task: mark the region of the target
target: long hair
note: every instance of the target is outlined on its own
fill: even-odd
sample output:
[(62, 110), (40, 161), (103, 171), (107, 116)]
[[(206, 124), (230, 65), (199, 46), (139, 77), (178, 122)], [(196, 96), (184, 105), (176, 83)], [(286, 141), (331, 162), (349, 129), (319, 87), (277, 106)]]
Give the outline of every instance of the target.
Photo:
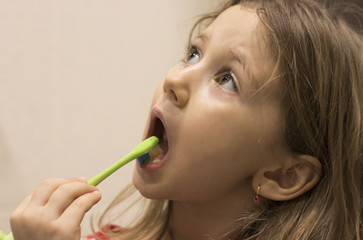
[[(207, 26), (224, 10), (234, 5), (238, 4), (255, 9), (264, 27), (269, 47), (276, 61), (274, 79), (278, 80), (283, 93), (284, 127), (285, 139), (291, 151), (297, 154), (307, 154), (317, 157), (322, 164), (323, 172), (320, 182), (310, 191), (295, 199), (287, 201), (264, 201), (256, 211), (242, 214), (224, 237), (231, 240), (237, 236), (241, 239), (301, 239), (305, 240), (336, 239), (358, 240), (362, 238), (362, 229), (363, 135), (362, 131), (363, 87), (363, 48), (361, 14), (356, 8), (342, 7), (328, 9), (310, 0), (229, 0), (216, 11), (202, 16), (192, 28), (190, 37)], [(151, 229), (155, 229), (154, 239), (160, 239), (167, 227), (172, 202), (165, 200), (150, 200), (150, 204), (145, 211), (145, 215), (131, 228), (122, 235), (112, 237), (120, 239), (140, 239)], [(99, 222), (101, 226), (109, 212), (129, 195), (123, 193), (112, 203)]]

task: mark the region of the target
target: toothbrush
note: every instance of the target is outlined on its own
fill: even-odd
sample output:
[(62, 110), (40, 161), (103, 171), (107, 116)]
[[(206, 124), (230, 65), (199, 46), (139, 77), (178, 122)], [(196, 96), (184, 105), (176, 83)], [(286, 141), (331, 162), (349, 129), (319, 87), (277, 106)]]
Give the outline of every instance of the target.
[[(135, 147), (132, 151), (115, 163), (94, 177), (86, 182), (91, 185), (96, 186), (121, 167), (135, 159), (137, 159), (141, 166), (152, 160), (163, 152), (158, 144), (159, 140), (156, 136), (152, 136), (145, 140)], [(2, 231), (0, 229), (0, 240), (14, 240), (12, 233), (10, 233), (7, 235)]]
[(158, 156), (162, 151), (158, 144), (159, 140), (156, 136), (152, 136), (142, 142), (138, 145), (128, 154), (117, 162), (112, 165), (94, 177), (90, 179), (87, 183), (91, 185), (96, 186), (114, 172), (126, 164), (133, 160), (137, 158), (141, 166), (142, 165)]

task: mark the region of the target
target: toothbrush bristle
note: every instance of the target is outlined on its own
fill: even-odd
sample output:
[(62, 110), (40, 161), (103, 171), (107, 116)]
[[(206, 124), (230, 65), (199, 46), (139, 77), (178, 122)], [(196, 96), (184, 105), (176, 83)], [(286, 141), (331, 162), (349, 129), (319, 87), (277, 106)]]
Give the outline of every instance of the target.
[(153, 160), (159, 155), (162, 153), (162, 150), (160, 146), (158, 145), (155, 146), (155, 147), (148, 152), (138, 158), (137, 159), (141, 166)]
[(148, 160), (149, 162), (150, 156), (149, 152), (146, 153), (138, 158), (137, 159), (139, 163), (141, 166), (147, 162)]

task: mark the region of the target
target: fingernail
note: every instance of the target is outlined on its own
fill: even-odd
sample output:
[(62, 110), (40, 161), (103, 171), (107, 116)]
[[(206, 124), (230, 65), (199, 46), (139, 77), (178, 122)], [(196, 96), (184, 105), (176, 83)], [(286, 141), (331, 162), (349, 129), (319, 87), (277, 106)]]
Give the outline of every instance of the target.
[(76, 179), (78, 179), (83, 182), (86, 182), (87, 181), (86, 177), (82, 176), (81, 176)]
[(93, 191), (92, 194), (99, 195), (101, 195), (101, 193), (97, 190), (95, 191)]

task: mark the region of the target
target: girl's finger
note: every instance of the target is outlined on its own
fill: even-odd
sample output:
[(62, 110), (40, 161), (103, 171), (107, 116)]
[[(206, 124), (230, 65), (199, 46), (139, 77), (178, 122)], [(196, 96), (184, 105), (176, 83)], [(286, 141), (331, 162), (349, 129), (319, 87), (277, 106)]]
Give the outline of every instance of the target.
[(81, 178), (75, 178), (71, 179), (50, 179), (44, 180), (34, 192), (30, 201), (29, 206), (33, 207), (34, 206), (44, 206), (48, 201), (50, 197), (53, 193), (59, 186), (72, 181), (86, 181)]
[(87, 193), (90, 193), (99, 190), (95, 187), (83, 182), (68, 182), (58, 187), (53, 193), (50, 197), (48, 202), (45, 207), (49, 212), (50, 213), (54, 214), (53, 216), (54, 218), (58, 218), (68, 206), (72, 204), (73, 201), (83, 195)]
[(27, 207), (29, 204), (32, 197), (32, 195), (27, 196), (20, 204), (19, 204), (17, 208), (13, 211), (12, 216), (17, 216), (21, 214)]
[(30, 207), (44, 206), (48, 201), (50, 197), (53, 193), (59, 186), (68, 182), (70, 181), (67, 179), (45, 179), (33, 193), (31, 200), (29, 204)]
[(73, 201), (58, 219), (60, 223), (72, 226), (79, 226), (79, 225), (82, 221), (85, 215), (94, 205), (100, 201), (101, 197), (101, 195), (99, 191), (95, 191), (93, 192), (84, 194)]

